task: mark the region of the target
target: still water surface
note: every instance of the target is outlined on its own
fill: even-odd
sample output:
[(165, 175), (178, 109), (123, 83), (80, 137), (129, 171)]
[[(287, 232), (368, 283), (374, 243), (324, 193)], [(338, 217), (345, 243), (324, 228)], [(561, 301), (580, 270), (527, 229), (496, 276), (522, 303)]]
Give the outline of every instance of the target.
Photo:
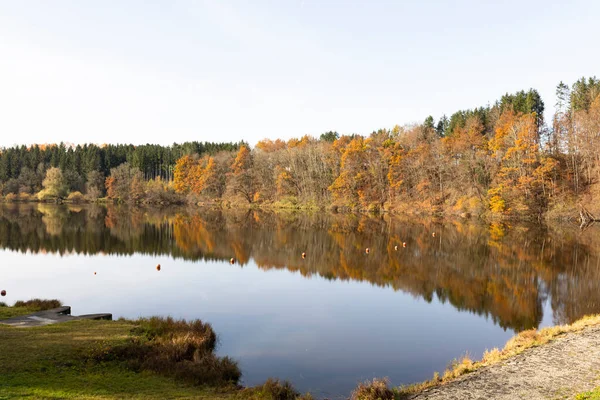
[(257, 384), (272, 376), (290, 380), (302, 391), (310, 391), (320, 397), (347, 395), (359, 380), (388, 376), (394, 386), (430, 378), (434, 371), (442, 371), (449, 361), (467, 353), (478, 359), (486, 348), (501, 347), (514, 333), (526, 329), (573, 321), (586, 314), (600, 312), (600, 229), (593, 227), (583, 232), (570, 225), (557, 226), (488, 224), (471, 221), (455, 222), (347, 215), (279, 215), (264, 212), (137, 209), (121, 207), (33, 205), (0, 205), (0, 286), (7, 291), (6, 303), (34, 297), (57, 298), (72, 306), (74, 314), (112, 312), (115, 318), (160, 315), (210, 321), (220, 337), (219, 353), (239, 360), (245, 385)]

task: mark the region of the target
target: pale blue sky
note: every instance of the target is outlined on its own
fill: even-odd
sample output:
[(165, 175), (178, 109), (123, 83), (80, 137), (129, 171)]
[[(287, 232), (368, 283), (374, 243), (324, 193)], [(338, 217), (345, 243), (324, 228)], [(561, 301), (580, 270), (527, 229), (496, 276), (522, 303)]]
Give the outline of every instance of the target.
[(532, 87), (539, 90), (550, 112), (555, 102), (554, 88), (560, 80), (570, 83), (582, 76), (600, 75), (600, 53), (598, 49), (600, 1), (346, 1), (342, 0), (234, 1), (34, 1), (0, 0), (0, 145), (59, 142), (170, 143), (190, 140), (255, 142), (263, 138), (287, 138), (330, 131), (368, 134), (371, 130), (422, 121), (430, 114), (436, 118), (463, 108), (471, 108), (494, 101), (504, 93)]

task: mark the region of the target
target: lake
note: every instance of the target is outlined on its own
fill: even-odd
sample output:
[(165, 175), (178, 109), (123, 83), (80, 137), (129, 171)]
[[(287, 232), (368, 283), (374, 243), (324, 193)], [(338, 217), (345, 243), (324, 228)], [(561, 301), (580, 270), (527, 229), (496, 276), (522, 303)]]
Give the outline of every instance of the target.
[(115, 318), (157, 315), (210, 321), (220, 338), (219, 354), (239, 360), (245, 385), (259, 384), (270, 376), (290, 380), (299, 390), (334, 399), (349, 394), (358, 382), (375, 377), (388, 377), (394, 386), (431, 378), (434, 371), (442, 371), (452, 359), (468, 354), (479, 359), (487, 348), (502, 347), (508, 339), (521, 330), (571, 322), (587, 314), (600, 312), (600, 228), (593, 226), (583, 232), (570, 222), (551, 226), (535, 224), (485, 223), (474, 220), (446, 221), (402, 217), (332, 214), (295, 214), (238, 210), (214, 211), (191, 208), (162, 209), (88, 205), (2, 204), (0, 208), (0, 289), (7, 289), (6, 303), (33, 298), (57, 298), (72, 306), (73, 314), (111, 312)]

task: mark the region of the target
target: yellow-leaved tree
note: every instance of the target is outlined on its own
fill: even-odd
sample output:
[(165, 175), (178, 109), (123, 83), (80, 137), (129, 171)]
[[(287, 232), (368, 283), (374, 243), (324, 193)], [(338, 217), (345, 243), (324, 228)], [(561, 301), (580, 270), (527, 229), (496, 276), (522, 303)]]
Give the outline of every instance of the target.
[(495, 136), (489, 141), (489, 149), (500, 163), (500, 167), (496, 176), (494, 183), (488, 192), (491, 211), (497, 213), (501, 212), (525, 215), (537, 215), (542, 212), (546, 201), (544, 196), (543, 177), (536, 171), (540, 164), (541, 157), (538, 140), (538, 130), (535, 113), (524, 114), (508, 109), (501, 114), (495, 128)]

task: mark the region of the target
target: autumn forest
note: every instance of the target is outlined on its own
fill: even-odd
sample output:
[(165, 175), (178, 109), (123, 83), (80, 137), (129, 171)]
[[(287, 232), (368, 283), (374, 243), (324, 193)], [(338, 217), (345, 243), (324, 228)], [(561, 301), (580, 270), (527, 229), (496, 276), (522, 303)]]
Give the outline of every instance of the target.
[(446, 214), (539, 219), (543, 216), (561, 218), (574, 215), (578, 207), (583, 205), (593, 212), (600, 211), (594, 200), (600, 193), (600, 79), (582, 78), (571, 85), (561, 82), (557, 87), (557, 103), (551, 121), (544, 120), (545, 103), (535, 89), (506, 94), (492, 104), (435, 118), (430, 116), (423, 123), (377, 130), (368, 135), (341, 135), (334, 131), (323, 133), (318, 138), (307, 136), (286, 141), (264, 139), (251, 148), (247, 143), (186, 143), (169, 146), (149, 145), (39, 145), (2, 148), (0, 155), (0, 187), (4, 201), (111, 201), (129, 203), (200, 203), (229, 207), (242, 204), (254, 207), (304, 208), (382, 212), (386, 211), (431, 214)]

